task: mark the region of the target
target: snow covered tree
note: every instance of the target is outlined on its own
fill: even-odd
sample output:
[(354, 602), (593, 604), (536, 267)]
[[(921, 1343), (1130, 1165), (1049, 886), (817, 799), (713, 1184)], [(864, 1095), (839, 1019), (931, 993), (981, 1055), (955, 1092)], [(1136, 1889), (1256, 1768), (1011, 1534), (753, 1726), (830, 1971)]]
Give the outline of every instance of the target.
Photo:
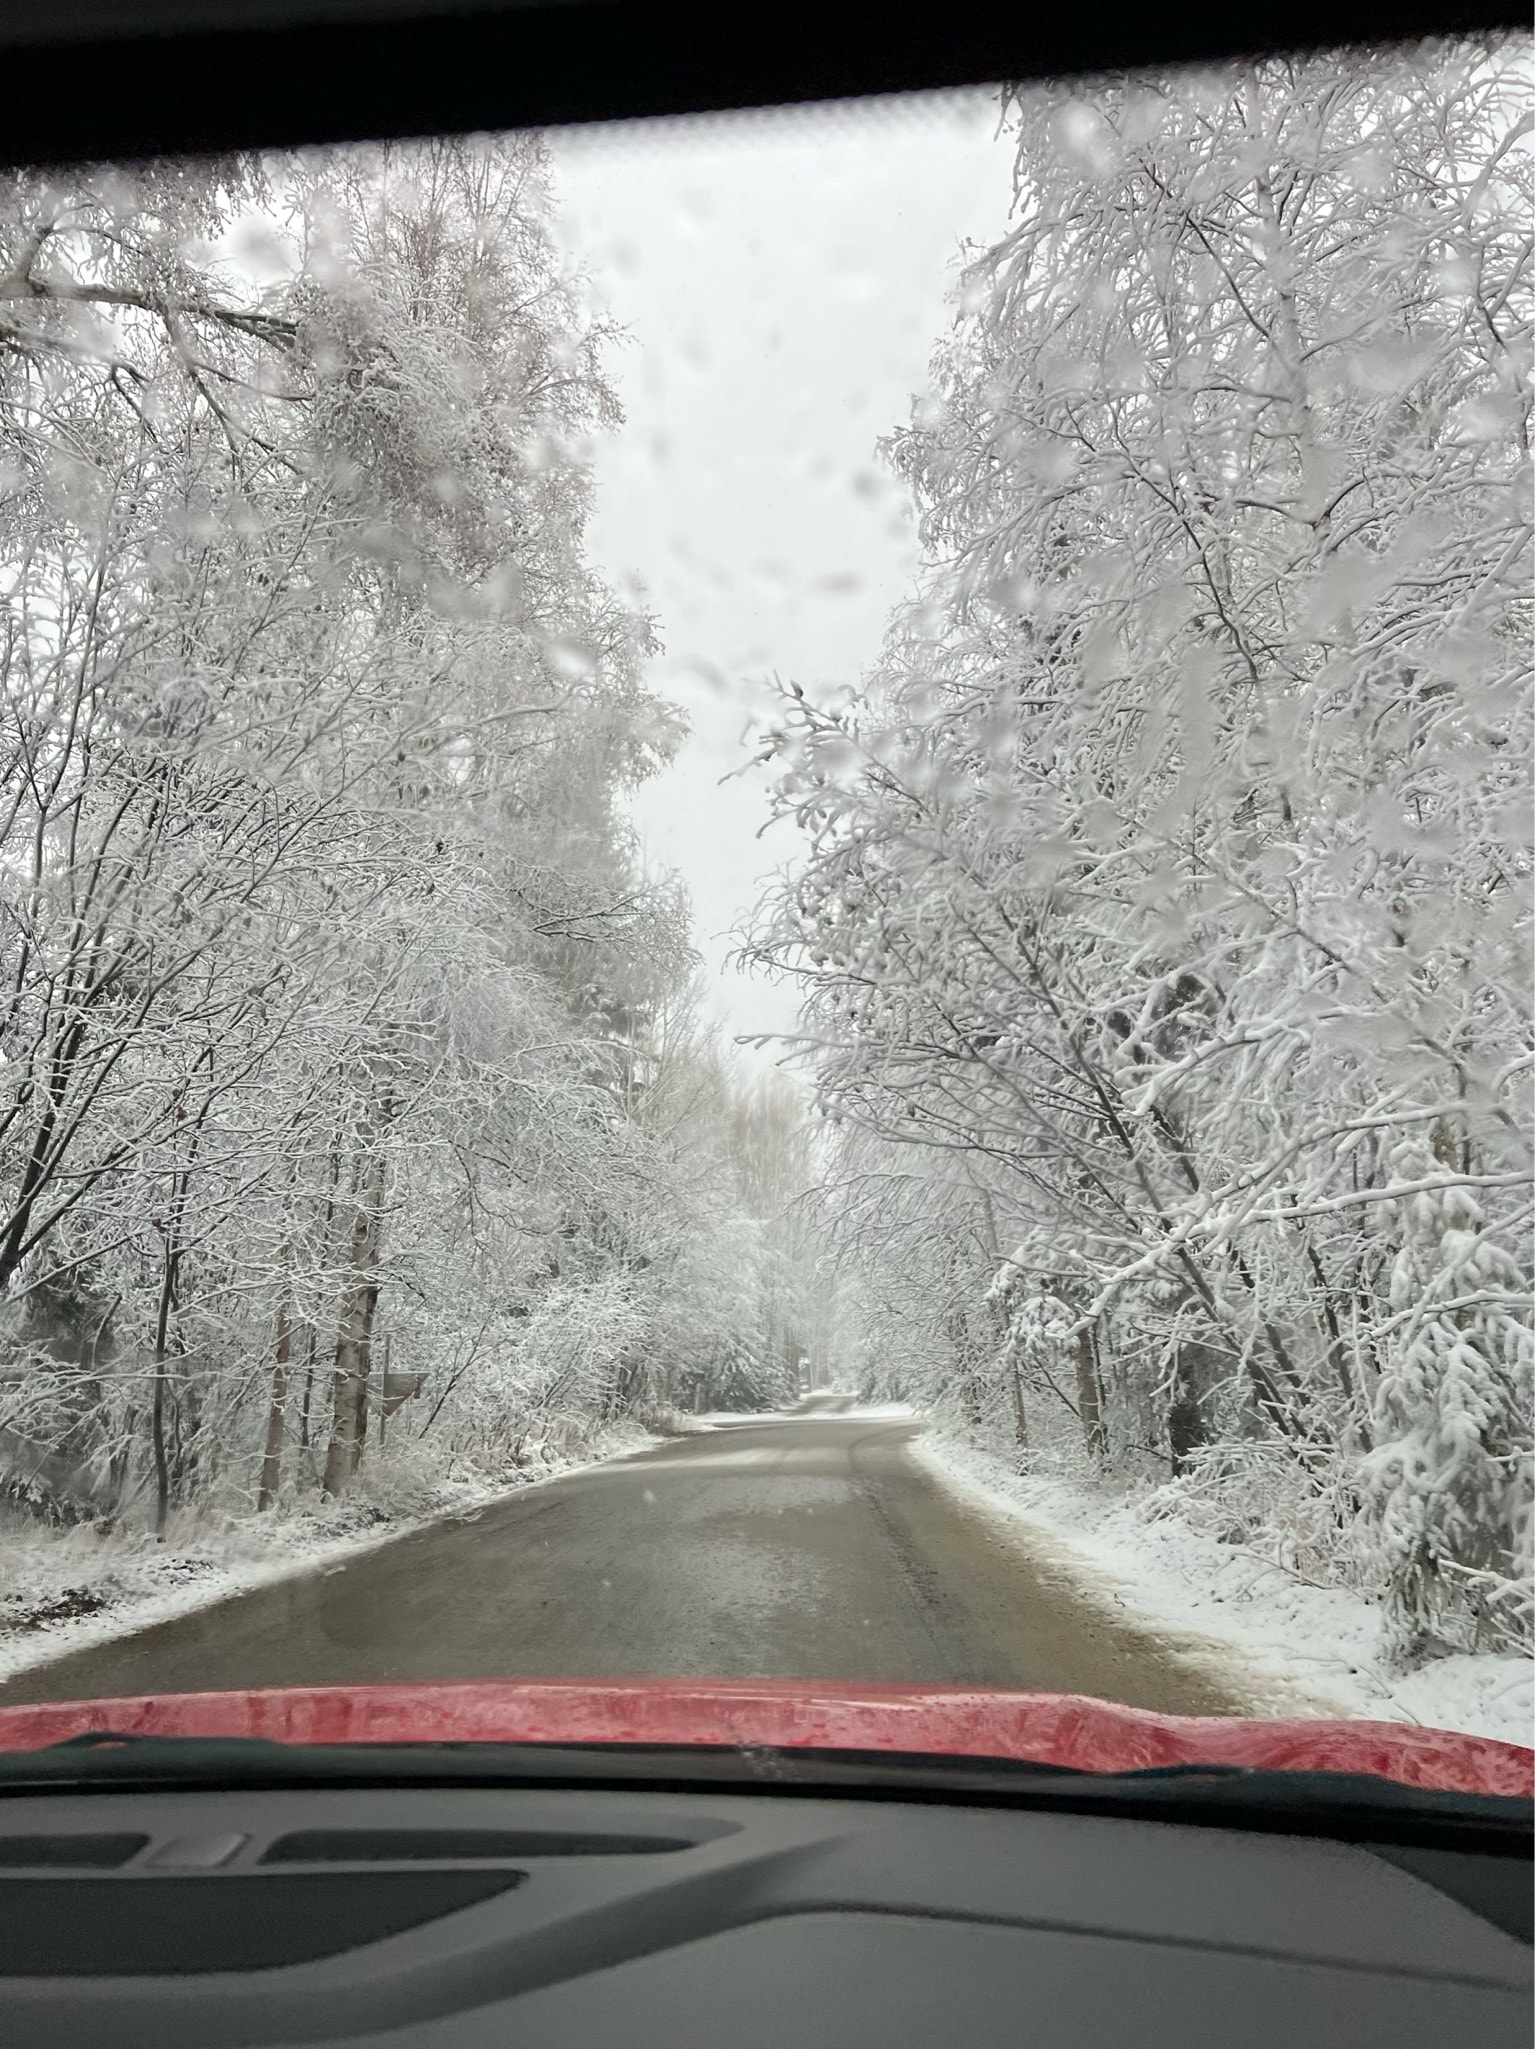
[(618, 417), (599, 364), (604, 335), (582, 315), (551, 238), (543, 144), (521, 137), (9, 180), (0, 213), (0, 653), (4, 663), (0, 1046), (0, 1429), (108, 1511), (244, 1497), (350, 1487), (399, 1384), (421, 1390), (391, 1436), (391, 1454), (507, 1460), (533, 1440), (576, 1436), (640, 1400), (656, 1349), (711, 1281), (680, 1257), (719, 1153), (649, 1112), (664, 1018), (693, 973), (681, 893), (640, 871), (621, 803), (672, 746), (678, 721), (642, 684), (650, 625), (614, 599), (587, 562), (588, 433)]
[(807, 848), (759, 923), (757, 956), (801, 981), (822, 1106), (844, 1142), (927, 1156), (938, 1179), (984, 1191), (1029, 1324), (1023, 1349), (1084, 1441), (1084, 1396), (1105, 1388), (1095, 1439), (1209, 1475), (1206, 1441), (1232, 1446), (1224, 1470), (1280, 1455), (1340, 1534), (1358, 1525), (1360, 1464), (1379, 1427), (1375, 1393), (1396, 1329), (1379, 1214), (1401, 1191), (1394, 1148), (1442, 1130), (1455, 1177), (1504, 1244), (1529, 1190), (1529, 669), (1528, 350), (1531, 324), (1526, 46), (1515, 38), (1310, 57), (1222, 70), (1032, 86), (1007, 101), (1017, 149), (1015, 224), (963, 272), (954, 331), (935, 362), (935, 388), (889, 450), (917, 505), (925, 568), (862, 687), (816, 704), (792, 686), (764, 747)]
[(1388, 1609), (1397, 1646), (1409, 1658), (1428, 1648), (1462, 1647), (1468, 1618), (1471, 1648), (1531, 1640), (1532, 1519), (1535, 1515), (1530, 1416), (1535, 1405), (1535, 1337), (1531, 1331), (1529, 1282), (1507, 1250), (1487, 1234), (1476, 1197), (1417, 1140), (1396, 1147), (1390, 1164), (1398, 1184), (1414, 1190), (1399, 1200), (1401, 1243), (1391, 1266), (1386, 1358), (1376, 1399), (1376, 1447), (1364, 1463), (1364, 1477), (1389, 1567)]

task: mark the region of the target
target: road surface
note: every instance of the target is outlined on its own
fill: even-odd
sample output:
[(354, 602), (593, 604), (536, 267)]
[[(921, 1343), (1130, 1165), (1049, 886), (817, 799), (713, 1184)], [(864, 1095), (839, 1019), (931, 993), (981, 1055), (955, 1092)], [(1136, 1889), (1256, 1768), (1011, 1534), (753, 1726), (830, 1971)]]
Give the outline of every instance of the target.
[(1044, 1543), (942, 1487), (910, 1453), (919, 1424), (824, 1412), (721, 1429), (568, 1475), (468, 1517), (406, 1535), (330, 1570), (296, 1577), (27, 1671), (0, 1686), (0, 1703), (166, 1691), (499, 1676), (771, 1676), (966, 1683), (1082, 1692), (1173, 1713), (1235, 1713), (1250, 1705), (1232, 1673), (1120, 1620)]

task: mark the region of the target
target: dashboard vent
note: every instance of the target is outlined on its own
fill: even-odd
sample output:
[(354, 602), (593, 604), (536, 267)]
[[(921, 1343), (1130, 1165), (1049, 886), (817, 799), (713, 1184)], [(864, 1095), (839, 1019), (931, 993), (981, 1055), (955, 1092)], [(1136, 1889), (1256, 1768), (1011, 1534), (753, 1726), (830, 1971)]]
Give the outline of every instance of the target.
[(487, 1900), (518, 1885), (522, 1873), (503, 1871), (374, 1871), (339, 1874), (287, 1873), (175, 1876), (0, 1878), (0, 1976), (78, 1977), (179, 1975), (272, 1969), (317, 1960), (374, 1942)]
[(694, 1843), (682, 1838), (581, 1832), (420, 1829), (348, 1830), (308, 1830), (284, 1835), (270, 1844), (259, 1860), (263, 1864), (333, 1865), (359, 1863), (465, 1863), (546, 1858), (653, 1854), (693, 1848)]
[(114, 1869), (124, 1864), (147, 1844), (149, 1837), (141, 1833), (80, 1833), (72, 1834), (0, 1835), (0, 1869)]

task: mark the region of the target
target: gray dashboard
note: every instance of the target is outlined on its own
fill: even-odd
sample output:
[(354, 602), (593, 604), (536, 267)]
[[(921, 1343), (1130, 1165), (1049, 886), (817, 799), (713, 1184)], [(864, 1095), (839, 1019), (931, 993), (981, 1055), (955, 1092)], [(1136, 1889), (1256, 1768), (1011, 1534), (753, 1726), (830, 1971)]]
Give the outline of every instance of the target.
[(878, 2048), (1241, 2044), (1243, 2049), (1406, 2049), (1460, 2039), (1488, 2049), (1529, 2041), (1531, 1949), (1508, 1930), (1509, 1885), (1528, 1887), (1528, 1863), (1477, 1875), (1478, 1861), (1283, 1835), (991, 1807), (794, 1797), (585, 1790), (372, 1789), (30, 1794), (0, 1802), (0, 2039), (8, 2049), (220, 2049), (291, 2042), (444, 2049), (830, 2045)]

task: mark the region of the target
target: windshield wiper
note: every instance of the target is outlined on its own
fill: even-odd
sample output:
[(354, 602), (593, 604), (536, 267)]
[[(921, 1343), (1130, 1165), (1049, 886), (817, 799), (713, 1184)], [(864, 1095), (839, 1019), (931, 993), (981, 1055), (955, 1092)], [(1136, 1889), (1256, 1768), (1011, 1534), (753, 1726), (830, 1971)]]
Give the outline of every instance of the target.
[(1385, 1843), (1428, 1844), (1500, 1855), (1529, 1856), (1535, 1807), (1529, 1799), (1431, 1791), (1368, 1775), (1271, 1770), (1224, 1764), (1183, 1764), (1117, 1773), (1098, 1773), (1054, 1764), (946, 1755), (798, 1748), (466, 1742), (300, 1745), (260, 1738), (144, 1736), (102, 1728), (37, 1751), (0, 1753), (0, 1793), (88, 1787), (217, 1789), (437, 1785), (580, 1787), (677, 1792), (722, 1791), (1021, 1807)]

